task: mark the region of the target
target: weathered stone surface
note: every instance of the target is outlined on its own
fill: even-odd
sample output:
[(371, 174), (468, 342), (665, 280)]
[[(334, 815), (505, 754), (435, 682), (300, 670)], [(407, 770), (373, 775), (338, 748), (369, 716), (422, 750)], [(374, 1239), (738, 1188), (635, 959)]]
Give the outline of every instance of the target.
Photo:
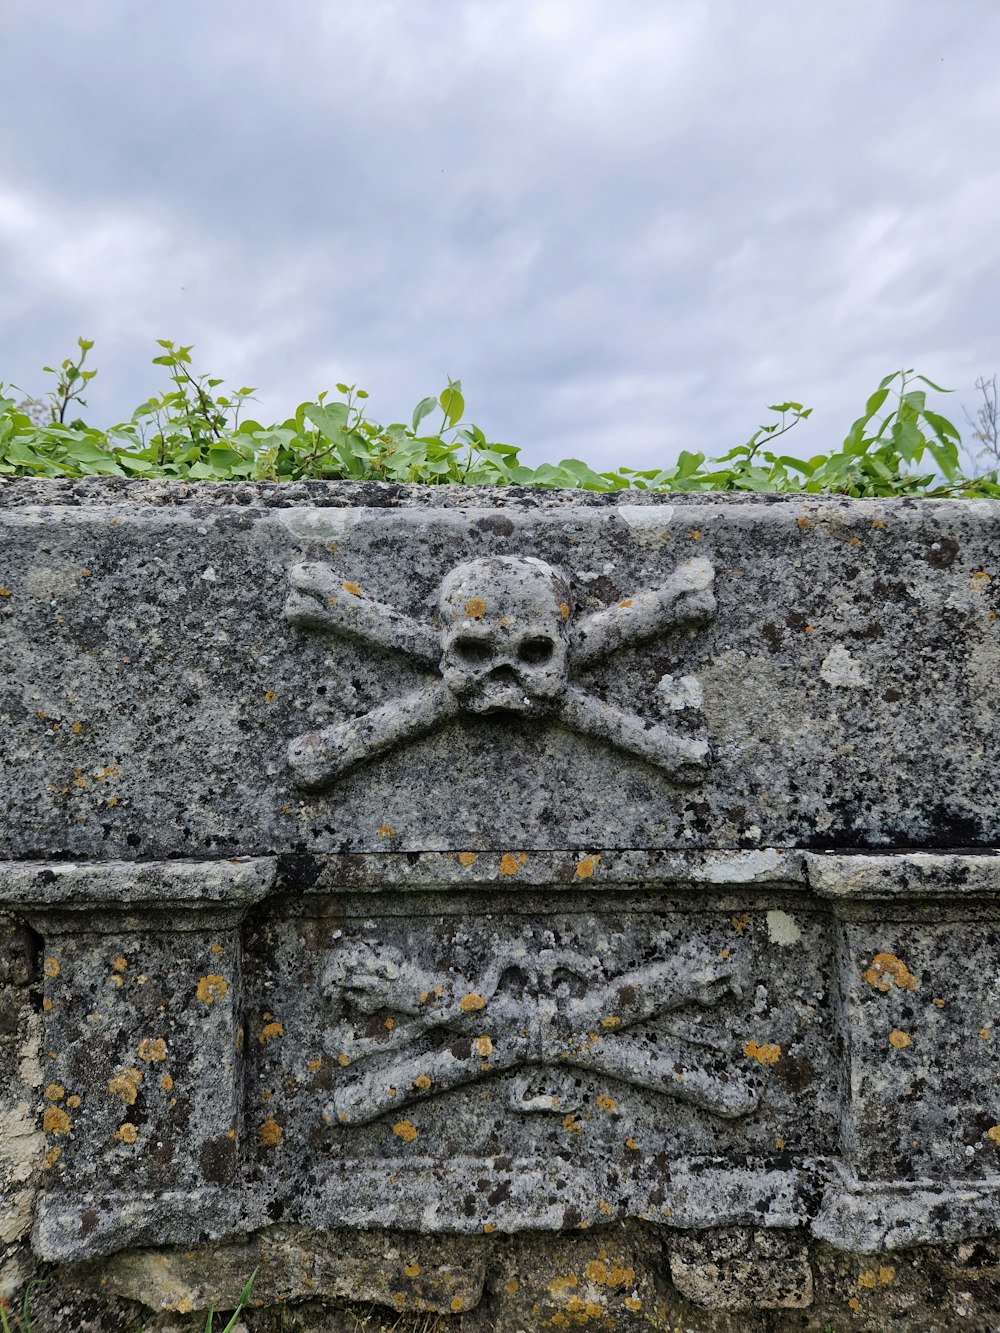
[(384, 488), (0, 484), (0, 639), (3, 643), (0, 973), (0, 1297), (39, 1274), (37, 1333), (165, 1333), (202, 1327), (211, 1301), (230, 1309), (251, 1270), (259, 1270), (247, 1333), (393, 1327), (500, 1333), (567, 1327), (732, 1329), (970, 1327), (1000, 1301), (1000, 983), (996, 961), (1000, 879), (995, 683), (1000, 653), (992, 603), (1000, 512), (991, 504), (635, 498)]

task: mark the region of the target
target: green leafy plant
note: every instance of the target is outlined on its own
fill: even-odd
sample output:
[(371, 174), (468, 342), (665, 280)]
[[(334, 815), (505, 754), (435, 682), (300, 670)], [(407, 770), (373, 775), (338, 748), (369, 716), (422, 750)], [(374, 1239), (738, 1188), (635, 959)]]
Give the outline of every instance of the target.
[[(252, 1287), (259, 1270), (255, 1269), (244, 1286), (240, 1294), (237, 1306), (221, 1333), (232, 1333), (242, 1313), (249, 1302)], [(214, 1301), (209, 1310), (205, 1327), (205, 1333), (213, 1333), (214, 1309)]]
[[(44, 411), (41, 399), (14, 400), (0, 383), (0, 476), (79, 477), (91, 475), (221, 481), (295, 481), (313, 479), (555, 487), (596, 491), (642, 490), (662, 492), (712, 491), (849, 495), (864, 497), (913, 495), (1000, 496), (997, 471), (966, 477), (960, 466), (960, 433), (949, 419), (928, 403), (927, 392), (949, 392), (913, 370), (898, 370), (884, 377), (837, 449), (803, 458), (783, 451), (777, 442), (808, 419), (812, 410), (793, 400), (770, 405), (774, 419), (760, 425), (747, 441), (714, 458), (684, 449), (674, 464), (663, 468), (599, 471), (577, 458), (526, 467), (517, 446), (491, 441), (479, 426), (468, 419), (461, 381), (449, 379), (440, 394), (419, 400), (409, 422), (381, 424), (370, 415), (367, 391), (344, 382), (298, 406), (288, 419), (268, 425), (245, 415), (256, 390), (247, 386), (226, 392), (222, 380), (193, 370), (191, 348), (162, 339), (154, 363), (167, 369), (171, 387), (139, 404), (129, 420), (101, 431), (79, 419), (66, 423), (70, 405), (86, 406), (80, 394), (97, 372), (83, 367), (93, 342), (80, 338), (80, 355), (47, 370), (57, 378)], [(440, 411), (435, 430), (426, 426)]]
[(16, 1313), (9, 1315), (6, 1302), (0, 1302), (0, 1333), (33, 1333), (33, 1327), (30, 1312), (30, 1295), (33, 1288), (42, 1284), (36, 1280), (26, 1283), (20, 1314)]

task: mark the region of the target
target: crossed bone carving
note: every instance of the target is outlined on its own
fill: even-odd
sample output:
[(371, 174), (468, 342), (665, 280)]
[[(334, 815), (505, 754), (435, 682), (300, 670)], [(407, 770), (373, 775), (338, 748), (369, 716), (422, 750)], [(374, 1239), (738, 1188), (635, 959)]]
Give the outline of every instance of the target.
[(357, 765), (433, 729), (461, 711), (474, 714), (501, 712), (553, 719), (572, 731), (598, 738), (661, 767), (678, 783), (696, 783), (709, 762), (709, 745), (705, 737), (689, 737), (600, 700), (569, 682), (570, 670), (675, 627), (705, 622), (715, 614), (714, 569), (706, 559), (686, 560), (663, 585), (573, 621), (571, 588), (563, 572), (534, 557), (490, 556), (456, 565), (441, 581), (437, 603), (437, 629), (372, 598), (352, 582), (343, 582), (326, 564), (300, 563), (289, 572), (292, 590), (285, 607), (285, 619), (298, 627), (351, 636), (373, 646), (400, 651), (440, 673), (440, 679), (389, 701), (358, 718), (294, 738), (287, 756), (300, 786), (314, 790), (326, 786)]
[[(328, 967), (323, 989), (342, 1003), (355, 1019), (338, 1038), (344, 1046), (328, 1116), (335, 1125), (366, 1124), (411, 1102), (504, 1073), (520, 1072), (508, 1090), (512, 1110), (567, 1113), (575, 1108), (560, 1092), (572, 1086), (564, 1071), (574, 1068), (683, 1100), (726, 1119), (746, 1115), (756, 1108), (760, 1095), (751, 1075), (734, 1066), (731, 1054), (710, 1041), (675, 1036), (661, 1024), (665, 1014), (693, 1005), (708, 1008), (746, 991), (743, 964), (709, 956), (697, 944), (684, 946), (669, 957), (608, 979), (597, 959), (567, 948), (542, 948), (528, 957), (500, 957), (476, 980), (424, 970), (394, 947), (356, 942)], [(356, 1035), (358, 1028), (379, 1031), (378, 1037)], [(388, 1012), (391, 1025), (378, 1021)]]

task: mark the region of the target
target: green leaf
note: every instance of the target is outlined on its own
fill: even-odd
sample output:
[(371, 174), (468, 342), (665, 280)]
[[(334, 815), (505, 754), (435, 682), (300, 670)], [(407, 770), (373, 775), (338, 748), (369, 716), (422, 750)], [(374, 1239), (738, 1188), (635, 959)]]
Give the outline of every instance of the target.
[(438, 405), (438, 400), (433, 397), (425, 397), (414, 407), (412, 418), (412, 430), (416, 432), (422, 420), (435, 410)]
[(443, 390), (439, 397), (439, 403), (445, 414), (448, 426), (452, 426), (461, 419), (464, 411), (465, 403), (459, 388), (456, 383)]
[(304, 416), (314, 424), (325, 439), (331, 442), (338, 441), (341, 437), (348, 418), (348, 408), (346, 404), (337, 402), (322, 406), (316, 403), (303, 405)]

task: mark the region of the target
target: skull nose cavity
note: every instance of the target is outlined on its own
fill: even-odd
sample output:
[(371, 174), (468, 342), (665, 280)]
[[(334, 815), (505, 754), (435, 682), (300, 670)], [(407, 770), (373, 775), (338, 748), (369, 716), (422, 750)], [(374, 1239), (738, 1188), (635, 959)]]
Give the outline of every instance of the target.
[(491, 672), (489, 677), (492, 682), (504, 684), (507, 683), (518, 684), (518, 676), (516, 670), (510, 665), (504, 664), (497, 667)]
[(540, 665), (549, 661), (552, 657), (555, 649), (555, 645), (552, 639), (546, 636), (533, 636), (522, 641), (519, 645), (517, 655), (519, 661), (528, 665)]

